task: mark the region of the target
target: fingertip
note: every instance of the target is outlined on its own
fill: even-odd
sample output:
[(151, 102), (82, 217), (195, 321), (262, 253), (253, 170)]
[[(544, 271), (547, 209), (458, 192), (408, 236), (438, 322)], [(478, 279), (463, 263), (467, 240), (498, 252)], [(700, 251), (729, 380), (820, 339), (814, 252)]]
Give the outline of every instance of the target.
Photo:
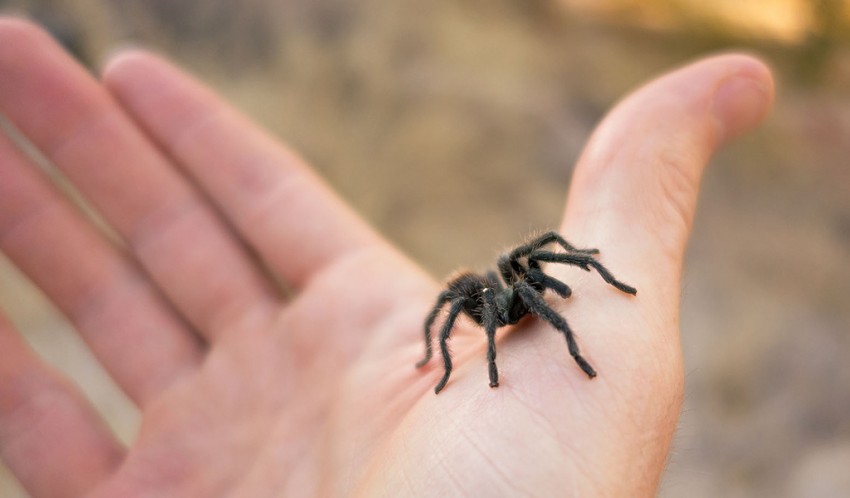
[(728, 76), (720, 81), (714, 94), (712, 108), (720, 130), (720, 143), (728, 142), (753, 128), (763, 120), (769, 111), (775, 98), (775, 83), (770, 68), (760, 59), (747, 55), (729, 55), (729, 64), (736, 66), (730, 71)]
[(101, 80), (108, 86), (114, 85), (133, 78), (139, 71), (144, 69), (157, 59), (155, 55), (147, 50), (137, 45), (131, 44), (125, 44), (117, 47), (110, 51), (104, 58), (100, 66)]
[(7, 64), (13, 61), (26, 60), (32, 49), (47, 40), (51, 39), (48, 33), (37, 24), (27, 18), (15, 16), (0, 16), (0, 63)]
[[(32, 37), (44, 36), (44, 30), (38, 25), (31, 20), (20, 16), (12, 16), (6, 15), (0, 17), (0, 40), (5, 42), (12, 41), (16, 39)], [(0, 46), (10, 46), (5, 43)]]
[(755, 80), (761, 80), (768, 82), (772, 85), (773, 81), (772, 71), (767, 62), (757, 55), (745, 52), (729, 52), (706, 58), (706, 62), (717, 61), (723, 60), (729, 67), (729, 73), (749, 77)]

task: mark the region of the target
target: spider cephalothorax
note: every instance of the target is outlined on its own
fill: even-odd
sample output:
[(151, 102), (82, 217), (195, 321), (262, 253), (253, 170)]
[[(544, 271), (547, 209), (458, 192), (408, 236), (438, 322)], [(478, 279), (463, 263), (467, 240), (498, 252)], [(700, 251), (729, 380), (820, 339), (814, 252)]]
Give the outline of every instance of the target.
[[(548, 232), (500, 256), (498, 263), (499, 273), (491, 271), (483, 275), (471, 273), (462, 273), (448, 282), (447, 289), (441, 292), (434, 307), (425, 322), (426, 355), (416, 366), (421, 368), (432, 358), (431, 327), (444, 306), (449, 303), (449, 311), (440, 333), (439, 340), (445, 372), (435, 389), (437, 394), (445, 387), (452, 370), (452, 360), (446, 343), (458, 316), (462, 312), (485, 329), (488, 341), (487, 354), (491, 387), (498, 387), (498, 372), (496, 366), (495, 332), (497, 328), (517, 323), (521, 318), (530, 313), (545, 320), (564, 334), (570, 353), (580, 368), (591, 378), (596, 376), (595, 370), (581, 355), (573, 334), (566, 321), (562, 316), (547, 305), (542, 296), (545, 290), (550, 289), (565, 299), (571, 295), (571, 290), (565, 283), (544, 273), (540, 264), (545, 262), (558, 263), (577, 266), (587, 271), (594, 268), (605, 281), (625, 293), (636, 295), (636, 289), (619, 281), (594, 257), (599, 251), (595, 249), (578, 249), (569, 243), (556, 232)], [(556, 252), (545, 250), (546, 245), (558, 243), (567, 252)]]

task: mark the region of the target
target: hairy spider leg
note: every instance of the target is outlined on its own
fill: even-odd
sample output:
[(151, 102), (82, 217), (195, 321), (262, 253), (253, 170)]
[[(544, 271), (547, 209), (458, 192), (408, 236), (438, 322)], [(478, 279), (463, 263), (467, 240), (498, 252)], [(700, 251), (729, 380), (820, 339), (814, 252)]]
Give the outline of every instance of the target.
[(496, 355), (495, 334), (498, 327), (498, 314), (493, 289), (485, 289), (482, 293), (483, 297), (483, 301), (482, 324), (486, 332), (488, 343), (487, 355), (490, 385), (491, 388), (498, 387), (498, 373), (495, 361)]
[(432, 356), (432, 350), (431, 327), (445, 304), (450, 298), (452, 292), (446, 291), (442, 291), (439, 295), (433, 308), (429, 314), (425, 323), (424, 332), (426, 351), (423, 359), (416, 363), (416, 368), (420, 368), (429, 362)]
[(490, 282), (491, 286), (498, 291), (505, 289), (499, 278), (499, 274), (497, 272), (490, 270), (492, 271), (487, 271), (485, 275), (488, 282)]
[(516, 276), (522, 269), (518, 262), (510, 259), (508, 255), (504, 254), (499, 257), (497, 265), (502, 278), (507, 285), (512, 285), (516, 279)]
[(568, 264), (580, 267), (589, 272), (592, 266), (607, 283), (628, 294), (636, 295), (637, 291), (635, 288), (617, 280), (604, 266), (591, 256), (579, 254), (568, 254), (556, 253), (545, 251), (537, 251), (528, 256), (529, 260)]
[[(547, 245), (553, 243), (558, 243), (566, 252), (587, 255), (592, 255), (600, 253), (598, 249), (579, 249), (564, 239), (560, 234), (555, 231), (549, 231), (535, 238), (523, 245), (516, 247), (509, 253), (501, 256), (498, 262), (498, 266), (501, 274), (506, 283), (510, 285), (517, 280), (515, 276), (519, 276), (527, 270), (518, 260), (535, 252)], [(528, 264), (530, 268), (535, 268), (540, 269), (539, 263), (529, 260)]]
[(563, 317), (548, 306), (540, 295), (527, 282), (520, 282), (515, 287), (520, 297), (524, 302), (531, 313), (547, 321), (558, 330), (564, 334), (568, 345), (569, 352), (579, 366), (590, 378), (594, 378), (597, 374), (593, 368), (581, 355), (573, 334), (566, 321)]
[(540, 284), (544, 289), (551, 289), (563, 298), (567, 298), (571, 296), (572, 292), (570, 287), (561, 281), (544, 273), (539, 267), (534, 267), (529, 269), (527, 274), (530, 281)]
[(452, 300), (448, 315), (441, 331), (440, 338), (440, 344), (441, 352), (444, 362), (444, 375), (438, 384), (435, 388), (435, 394), (438, 394), (445, 386), (448, 380), (452, 370), (452, 362), (447, 342), (448, 339), (457, 317), (463, 308), (466, 298), (462, 297), (457, 297)]
[(556, 242), (566, 251), (570, 253), (575, 253), (591, 255), (600, 253), (598, 249), (581, 249), (577, 248), (563, 238), (560, 234), (555, 231), (549, 231), (533, 239), (527, 243), (517, 247), (511, 251), (509, 258), (515, 260), (528, 255), (537, 250), (551, 243)]

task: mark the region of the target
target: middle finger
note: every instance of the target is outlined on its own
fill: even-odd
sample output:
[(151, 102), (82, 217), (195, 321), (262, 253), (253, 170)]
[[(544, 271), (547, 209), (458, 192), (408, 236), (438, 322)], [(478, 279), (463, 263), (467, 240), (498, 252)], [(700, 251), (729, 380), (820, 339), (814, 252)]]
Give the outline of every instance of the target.
[(278, 307), (278, 297), (276, 291), (231, 232), (197, 190), (182, 177), (113, 101), (99, 83), (74, 61), (43, 31), (24, 21), (0, 19), (0, 109), (73, 183), (125, 240), (136, 257), (163, 291), (202, 335), (209, 339), (249, 318), (268, 317)]

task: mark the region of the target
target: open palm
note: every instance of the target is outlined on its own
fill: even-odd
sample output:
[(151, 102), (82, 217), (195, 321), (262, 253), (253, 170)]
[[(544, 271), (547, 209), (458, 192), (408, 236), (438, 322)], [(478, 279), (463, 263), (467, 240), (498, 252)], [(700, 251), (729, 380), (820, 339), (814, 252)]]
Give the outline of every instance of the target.
[(499, 339), (500, 388), (488, 389), (483, 331), (461, 322), (452, 337), (456, 369), (446, 389), (435, 397), (433, 388), (442, 373), (437, 361), (418, 371), (413, 366), (423, 353), (422, 322), (440, 289), (438, 284), (359, 220), (300, 160), (198, 84), (153, 55), (133, 51), (116, 56), (97, 82), (38, 28), (18, 19), (0, 19), (0, 111), (63, 173), (114, 232), (110, 237), (83, 216), (10, 140), (0, 137), (0, 249), (65, 312), (99, 360), (142, 411), (142, 428), (129, 449), (115, 440), (77, 390), (30, 352), (6, 320), (0, 320), (0, 451), (32, 496), (183, 496), (432, 495), (641, 496), (655, 491), (676, 422), (682, 390), (681, 356), (678, 343), (678, 281), (702, 168), (717, 145), (757, 124), (773, 99), (770, 75), (761, 63), (744, 56), (722, 56), (697, 63), (658, 80), (622, 103), (599, 128), (576, 169), (562, 231), (572, 243), (601, 248), (600, 261), (640, 292), (632, 298), (606, 285), (596, 275), (552, 265), (546, 270), (570, 283), (576, 293), (571, 299), (546, 298), (569, 319), (584, 354), (600, 374), (590, 381), (569, 357), (563, 337), (538, 320), (527, 319)]

